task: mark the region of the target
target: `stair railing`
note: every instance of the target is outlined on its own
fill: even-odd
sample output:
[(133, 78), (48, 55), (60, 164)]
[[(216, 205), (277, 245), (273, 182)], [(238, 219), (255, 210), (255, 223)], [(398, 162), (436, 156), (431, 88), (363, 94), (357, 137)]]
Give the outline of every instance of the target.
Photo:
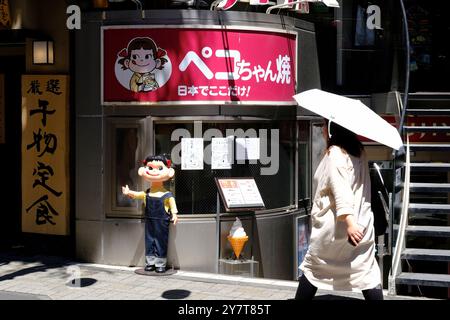
[(404, 90), (403, 101), (396, 95), (397, 101), (400, 106), (400, 118), (398, 130), (400, 135), (405, 137), (406, 143), (406, 162), (404, 165), (405, 174), (403, 186), (403, 197), (397, 236), (395, 243), (391, 242), (394, 240), (394, 222), (396, 198), (396, 187), (397, 181), (396, 168), (396, 164), (405, 153), (405, 148), (403, 147), (398, 151), (394, 151), (393, 156), (393, 187), (392, 194), (391, 213), (389, 221), (390, 239), (389, 244), (391, 253), (393, 251), (391, 267), (388, 279), (388, 294), (392, 295), (396, 295), (396, 278), (401, 272), (401, 255), (405, 247), (405, 239), (406, 227), (408, 223), (409, 194), (410, 192), (410, 151), (408, 135), (404, 135), (403, 131), (408, 105), (408, 101), (410, 74), (410, 41), (407, 15), (404, 3), (404, 0), (399, 0), (402, 15), (403, 33), (405, 41), (405, 86)]
[(406, 139), (406, 157), (404, 169), (405, 171), (405, 176), (403, 186), (403, 191), (401, 213), (398, 228), (395, 247), (393, 249), (392, 261), (392, 265), (389, 276), (388, 281), (388, 294), (392, 295), (396, 295), (396, 280), (397, 276), (401, 273), (401, 255), (405, 248), (406, 232), (406, 228), (408, 224), (408, 214), (410, 191), (410, 153), (409, 136)]

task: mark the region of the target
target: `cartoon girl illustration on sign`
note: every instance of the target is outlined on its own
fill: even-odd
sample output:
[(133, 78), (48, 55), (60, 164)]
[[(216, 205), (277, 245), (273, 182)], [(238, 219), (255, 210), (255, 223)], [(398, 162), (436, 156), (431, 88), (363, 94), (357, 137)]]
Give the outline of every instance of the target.
[[(139, 37), (131, 40), (126, 48), (122, 49), (119, 53), (116, 65), (116, 77), (123, 86), (134, 92), (149, 92), (154, 91), (161, 87), (170, 77), (171, 69), (170, 61), (165, 50), (159, 48), (151, 38), (145, 37)], [(167, 65), (167, 70), (165, 70)]]

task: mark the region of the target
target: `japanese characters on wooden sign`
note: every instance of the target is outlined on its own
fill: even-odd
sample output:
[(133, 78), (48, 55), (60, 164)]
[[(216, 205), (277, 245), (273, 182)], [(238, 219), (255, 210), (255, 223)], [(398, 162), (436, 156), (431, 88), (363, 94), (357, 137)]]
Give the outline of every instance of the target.
[(59, 235), (69, 235), (69, 183), (68, 150), (69, 134), (68, 127), (69, 119), (68, 96), (68, 76), (60, 75), (23, 75), (22, 80), (22, 231), (26, 232)]
[(3, 74), (0, 74), (0, 144), (6, 143), (5, 142), (5, 93), (4, 86), (5, 88), (4, 76)]

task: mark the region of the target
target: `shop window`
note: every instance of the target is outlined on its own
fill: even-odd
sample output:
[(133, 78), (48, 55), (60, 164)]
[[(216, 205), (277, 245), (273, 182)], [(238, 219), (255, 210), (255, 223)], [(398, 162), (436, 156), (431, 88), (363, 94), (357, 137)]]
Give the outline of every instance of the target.
[[(258, 160), (239, 162), (233, 159), (232, 169), (220, 170), (212, 170), (208, 161), (204, 161), (202, 170), (182, 170), (180, 164), (175, 164), (176, 176), (165, 186), (175, 194), (179, 214), (215, 214), (217, 210), (218, 191), (215, 182), (215, 177), (254, 177), (267, 209), (294, 208), (297, 199), (309, 197), (310, 180), (309, 165), (309, 126), (307, 121), (298, 121), (300, 130), (297, 134), (295, 121), (258, 121), (208, 122), (204, 121), (200, 124), (203, 141), (204, 158), (211, 158), (211, 138), (206, 135), (214, 128), (218, 134), (224, 137), (231, 132), (240, 137), (256, 132), (258, 138), (263, 139), (260, 132), (265, 131), (268, 138), (262, 143), (267, 143), (265, 162)], [(138, 169), (147, 154), (171, 153), (181, 142), (181, 138), (172, 142), (172, 135), (175, 130), (182, 129), (189, 133), (190, 137), (194, 137), (194, 121), (174, 121), (158, 119), (151, 120), (138, 118), (108, 118), (105, 124), (105, 155), (111, 158), (105, 160), (105, 187), (106, 218), (142, 218), (142, 201), (131, 200), (122, 195), (121, 187), (127, 184), (133, 190), (144, 190), (149, 187), (137, 174)], [(295, 164), (295, 155), (297, 146), (299, 151), (299, 169), (296, 177)], [(271, 137), (277, 131), (278, 150), (272, 145)], [(272, 174), (262, 174), (264, 168), (270, 170)], [(220, 212), (226, 212), (221, 201), (220, 201)]]
[(348, 0), (340, 2), (340, 7), (325, 14), (318, 14), (311, 17), (316, 25), (316, 36), (322, 89), (343, 94), (366, 94), (390, 91), (394, 85), (393, 80), (394, 55), (398, 54), (400, 59), (405, 53), (396, 51), (402, 49), (402, 43), (399, 43), (401, 26), (400, 10), (396, 1), (376, 0), (369, 1), (365, 0)]
[(298, 199), (301, 201), (310, 198), (311, 175), (310, 164), (310, 128), (309, 121), (298, 121)]
[(370, 1), (362, 0), (356, 0), (345, 3), (342, 8), (342, 36), (338, 36), (337, 69), (337, 84), (342, 88), (344, 92), (352, 94), (364, 94), (376, 92), (386, 92), (390, 91), (391, 86), (393, 55), (392, 40), (392, 27), (390, 17), (388, 12), (392, 12), (392, 4), (383, 0), (374, 0)]
[(409, 1), (405, 4), (407, 13), (410, 41), (410, 92), (425, 91), (441, 91), (446, 92), (450, 91), (450, 85), (448, 80), (448, 75), (450, 71), (450, 45), (448, 39), (448, 34), (450, 30), (450, 24), (447, 13), (450, 8), (448, 1), (440, 0), (431, 1), (417, 0)]
[(141, 190), (142, 184), (137, 173), (139, 167), (142, 159), (141, 144), (142, 126), (137, 120), (131, 119), (108, 119), (106, 123), (106, 129), (105, 144), (107, 152), (105, 154), (109, 158), (104, 160), (106, 173), (104, 186), (106, 201), (106, 217), (138, 217), (142, 216), (141, 206), (138, 202), (128, 198), (122, 194), (122, 186), (128, 185), (131, 190)]
[[(217, 212), (217, 188), (215, 182), (215, 177), (254, 177), (267, 209), (273, 209), (293, 206), (295, 202), (294, 189), (295, 184), (294, 163), (295, 150), (293, 141), (295, 141), (295, 122), (284, 121), (280, 122), (271, 121), (263, 122), (234, 122), (202, 122), (201, 129), (202, 136), (210, 129), (214, 129), (221, 133), (223, 137), (232, 130), (236, 132), (240, 129), (244, 132), (257, 132), (259, 137), (260, 130), (266, 130), (268, 139), (267, 144), (268, 155), (272, 158), (273, 162), (278, 161), (278, 165), (273, 163), (266, 165), (257, 160), (251, 162), (247, 160), (242, 165), (235, 161), (231, 169), (221, 170), (212, 170), (210, 164), (204, 162), (204, 170), (181, 170), (181, 166), (177, 165), (175, 178), (172, 182), (178, 208), (180, 214), (213, 214)], [(161, 123), (155, 122), (154, 126), (155, 138), (155, 154), (166, 153), (170, 154), (180, 141), (171, 141), (172, 132), (177, 129), (184, 129), (194, 138), (194, 122), (174, 123)], [(278, 130), (279, 138), (279, 147), (278, 156), (269, 154), (273, 150), (270, 138), (272, 133), (271, 129)], [(270, 165), (277, 166), (276, 173), (269, 175), (262, 174), (261, 169)], [(205, 137), (203, 144), (205, 152), (204, 157), (208, 157), (207, 153), (211, 141)], [(222, 204), (221, 204), (220, 212), (226, 212)]]
[(318, 166), (324, 155), (325, 151), (327, 147), (327, 143), (323, 135), (323, 129), (324, 121), (320, 119), (311, 122), (311, 128), (310, 132), (311, 136), (311, 166), (310, 164), (311, 172), (311, 197), (314, 197), (317, 186), (314, 182), (313, 178)]

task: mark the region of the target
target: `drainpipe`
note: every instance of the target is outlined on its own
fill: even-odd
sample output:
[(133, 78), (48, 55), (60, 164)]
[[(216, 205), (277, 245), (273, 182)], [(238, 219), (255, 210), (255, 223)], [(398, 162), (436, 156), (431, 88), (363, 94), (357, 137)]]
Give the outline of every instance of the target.
[(410, 41), (408, 28), (408, 24), (406, 10), (404, 4), (404, 0), (399, 0), (400, 3), (403, 21), (403, 30), (405, 38), (406, 56), (406, 60), (405, 87), (403, 101), (403, 108), (400, 122), (399, 131), (400, 135), (402, 135), (403, 128), (405, 120), (405, 115), (407, 107), (408, 97), (409, 91), (410, 69)]

